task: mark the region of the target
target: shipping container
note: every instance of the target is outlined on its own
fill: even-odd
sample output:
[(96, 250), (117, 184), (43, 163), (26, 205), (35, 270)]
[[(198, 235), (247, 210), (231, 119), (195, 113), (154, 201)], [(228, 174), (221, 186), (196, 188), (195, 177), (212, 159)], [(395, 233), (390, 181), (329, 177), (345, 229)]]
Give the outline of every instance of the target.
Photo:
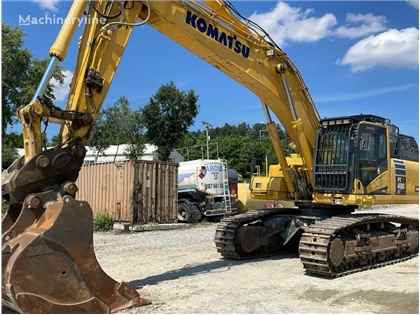
[(105, 212), (111, 215), (116, 222), (136, 224), (153, 223), (165, 223), (176, 222), (177, 218), (178, 170), (178, 163), (158, 161), (129, 160), (125, 161), (89, 164), (83, 165), (76, 183), (79, 189), (76, 195), (76, 199), (88, 201), (93, 211), (94, 215), (100, 212)]

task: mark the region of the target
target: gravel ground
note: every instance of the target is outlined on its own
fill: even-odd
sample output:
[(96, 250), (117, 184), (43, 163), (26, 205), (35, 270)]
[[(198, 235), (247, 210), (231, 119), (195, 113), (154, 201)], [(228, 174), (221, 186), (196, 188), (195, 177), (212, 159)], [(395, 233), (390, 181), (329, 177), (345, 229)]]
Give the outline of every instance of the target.
[[(95, 245), (99, 261), (106, 272), (116, 279), (125, 281), (138, 290), (142, 296), (150, 299), (154, 302), (148, 306), (126, 310), (120, 313), (393, 313), (419, 313), (419, 280), (418, 257), (406, 262), (334, 279), (305, 275), (297, 254), (244, 262), (221, 259), (215, 248), (213, 239), (215, 228), (215, 224), (182, 230), (151, 232), (123, 235), (95, 234)], [(380, 208), (376, 211), (418, 217), (418, 205), (413, 205)], [(114, 245), (117, 241), (118, 247)]]
[[(140, 292), (141, 296), (153, 300), (151, 305), (125, 310), (119, 313), (301, 313), (387, 313), (391, 314), (406, 313), (419, 313), (419, 280), (418, 257), (402, 263), (371, 270), (335, 279), (329, 279), (305, 274), (297, 254), (284, 255), (279, 257), (242, 262), (222, 259), (216, 251), (213, 239), (216, 224), (199, 224), (190, 228), (179, 230), (158, 231), (135, 233), (95, 233), (94, 238), (96, 254), (101, 265), (105, 272), (118, 281), (124, 280)], [(369, 210), (418, 217), (418, 205), (403, 205)], [(3, 314), (10, 311), (2, 307)]]

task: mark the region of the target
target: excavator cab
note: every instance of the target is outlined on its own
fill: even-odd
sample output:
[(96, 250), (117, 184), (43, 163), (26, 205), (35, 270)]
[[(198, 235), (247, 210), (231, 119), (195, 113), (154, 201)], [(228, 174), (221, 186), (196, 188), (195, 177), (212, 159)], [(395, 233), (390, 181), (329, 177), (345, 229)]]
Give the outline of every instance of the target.
[[(327, 220), (327, 225), (348, 234), (314, 235), (325, 228), (314, 216), (296, 217), (296, 211), (325, 212), (326, 208), (340, 213), (343, 207), (334, 207), (338, 203), (366, 204), (375, 199), (383, 203), (418, 203), (418, 146), (413, 138), (400, 135), (397, 128), (384, 118), (370, 115), (362, 115), (321, 120), (300, 72), (290, 59), (262, 28), (239, 13), (229, 1), (74, 1), (65, 21), (79, 21), (83, 18), (96, 23), (86, 23), (79, 41), (77, 59), (65, 110), (46, 104), (42, 98), (56, 65), (64, 59), (79, 23), (64, 23), (49, 52), (50, 61), (30, 104), (19, 108), (17, 115), (22, 123), (25, 153), (2, 174), (2, 196), (10, 202), (10, 207), (2, 219), (2, 302), (20, 313), (113, 313), (125, 308), (151, 303), (126, 283), (113, 281), (100, 267), (94, 253), (93, 242), (92, 210), (86, 202), (75, 199), (77, 177), (85, 155), (85, 145), (106, 96), (134, 27), (147, 24), (186, 48), (260, 97), (267, 122), (267, 128), (280, 164), (270, 168), (270, 176), (264, 181), (253, 179), (253, 195), (262, 199), (305, 200), (304, 208), (273, 209), (242, 214), (221, 222), (216, 231), (216, 247), (225, 257), (239, 259), (281, 252), (292, 238), (311, 223), (319, 224), (305, 230), (306, 237), (301, 248), (301, 256), (311, 272), (330, 275), (341, 275), (336, 268), (350, 268), (359, 262), (364, 265), (377, 257), (367, 257), (366, 233), (350, 232), (346, 220)], [(380, 248), (379, 261), (397, 262), (396, 254), (411, 257), (418, 253), (418, 220), (398, 217), (358, 218), (359, 227), (372, 223), (380, 227), (384, 221), (395, 220), (406, 227), (386, 235), (390, 241)], [(59, 147), (42, 151), (41, 124), (43, 120), (61, 123)], [(285, 157), (279, 136), (269, 109), (279, 120), (302, 156)], [(353, 246), (361, 253), (348, 253), (345, 258), (343, 243), (353, 236)], [(393, 239), (395, 254), (388, 252)], [(323, 250), (318, 240), (327, 240)], [(353, 254), (354, 261), (346, 261)], [(137, 57), (132, 63), (140, 63)]]
[(356, 115), (358, 116), (341, 117), (321, 120), (322, 128), (317, 132), (313, 178), (315, 184), (314, 189), (315, 193), (330, 194), (379, 195), (387, 196), (394, 195), (414, 195), (418, 190), (418, 159), (418, 146), (414, 138), (400, 134), (398, 127), (390, 123), (388, 119), (372, 115)]

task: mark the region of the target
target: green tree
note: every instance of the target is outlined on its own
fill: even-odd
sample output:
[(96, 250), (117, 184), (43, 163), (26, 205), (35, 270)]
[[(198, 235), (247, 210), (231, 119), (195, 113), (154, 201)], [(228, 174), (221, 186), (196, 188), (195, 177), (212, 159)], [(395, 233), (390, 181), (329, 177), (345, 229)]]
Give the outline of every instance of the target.
[[(175, 149), (183, 156), (185, 160), (192, 160), (204, 158), (206, 154), (206, 135), (205, 131), (190, 131), (184, 134), (182, 143)], [(211, 151), (212, 146), (211, 144), (210, 149)], [(213, 157), (213, 154), (210, 155)], [(212, 139), (212, 143), (214, 143), (213, 141)]]
[(60, 144), (60, 137), (57, 133), (57, 135), (52, 136), (48, 143), (48, 146), (56, 146)]
[[(25, 34), (21, 28), (17, 27), (12, 28), (6, 23), (2, 23), (2, 136), (6, 131), (8, 126), (16, 122), (15, 111), (21, 106), (27, 105), (31, 100), (34, 94), (49, 61), (49, 59), (40, 60), (33, 57), (31, 51), (24, 47), (24, 38)], [(53, 92), (54, 85), (48, 84), (44, 94), (44, 102), (49, 105), (52, 105), (55, 98)], [(63, 83), (63, 68), (57, 66), (52, 76), (61, 84)]]
[(106, 117), (103, 108), (99, 112), (92, 130), (87, 141), (86, 145), (95, 148), (96, 152), (96, 157), (95, 162), (100, 154), (104, 154), (105, 150), (112, 144), (108, 136), (109, 132), (108, 127), (113, 127), (107, 125)]
[[(229, 168), (233, 168), (245, 177), (249, 177), (251, 171), (256, 172), (258, 165), (262, 175), (265, 175), (270, 165), (278, 164), (277, 157), (273, 149), (272, 142), (267, 132), (265, 123), (259, 123), (255, 124), (251, 127), (245, 123), (241, 123), (237, 125), (231, 125), (226, 123), (221, 127), (217, 127), (210, 130), (211, 142), (209, 148), (210, 154), (210, 158), (222, 158), (227, 160)], [(205, 131), (191, 131), (184, 135), (182, 144), (177, 148), (186, 160), (200, 159), (205, 157), (206, 144)], [(286, 134), (278, 123), (277, 128), (286, 155), (298, 152), (294, 148)]]
[(250, 138), (245, 136), (230, 136), (228, 137), (224, 137), (219, 139), (219, 153), (220, 157), (226, 159), (228, 163), (229, 168), (233, 168), (241, 174), (246, 175), (250, 170), (252, 158), (253, 146), (254, 141)]
[(31, 64), (32, 54), (27, 48), (23, 48), (24, 40), (24, 34), (22, 29), (16, 27), (11, 29), (7, 23), (2, 23), (2, 132), (4, 133), (8, 125), (14, 123), (14, 112), (18, 106), (24, 105), (23, 95), (21, 92), (23, 86), (28, 76), (27, 71), (30, 67)]
[(127, 143), (126, 141), (127, 146), (125, 152), (126, 157), (130, 159), (139, 159), (142, 157), (144, 150), (146, 141), (145, 134), (145, 129), (142, 123), (142, 114), (141, 110), (133, 111), (129, 116), (129, 125), (131, 126), (129, 131), (127, 134)]
[[(22, 135), (14, 133), (8, 132), (8, 127), (17, 122), (16, 112), (19, 107), (27, 105), (31, 101), (41, 79), (47, 66), (49, 59), (44, 59), (40, 60), (33, 57), (31, 51), (24, 47), (24, 38), (25, 34), (21, 28), (15, 27), (11, 28), (7, 23), (2, 23), (2, 167), (7, 168), (17, 157), (17, 148), (23, 148)], [(44, 93), (43, 102), (48, 105), (52, 105), (55, 98), (53, 91), (54, 85), (48, 84)], [(57, 66), (52, 76), (62, 85), (64, 79), (62, 67)]]
[(21, 134), (13, 133), (4, 134), (2, 138), (2, 168), (5, 169), (11, 165), (19, 156), (18, 153), (17, 148), (23, 148), (23, 138)]
[(124, 96), (122, 96), (112, 105), (100, 111), (88, 141), (86, 145), (95, 147), (98, 155), (103, 153), (110, 145), (128, 144), (126, 151), (124, 152), (128, 158), (138, 159), (142, 156), (145, 142), (144, 133), (144, 129), (142, 122), (141, 111), (133, 111), (130, 107), (129, 100)]
[(180, 147), (182, 143), (184, 135), (192, 124), (199, 111), (198, 97), (193, 89), (187, 92), (179, 90), (172, 80), (169, 84), (162, 85), (143, 108), (143, 119), (144, 125), (147, 130), (145, 135), (148, 141), (158, 146), (159, 155), (161, 160), (168, 160), (173, 149)]
[(2, 148), (2, 169), (7, 169), (19, 156), (16, 148), (15, 148), (8, 146), (3, 145)]

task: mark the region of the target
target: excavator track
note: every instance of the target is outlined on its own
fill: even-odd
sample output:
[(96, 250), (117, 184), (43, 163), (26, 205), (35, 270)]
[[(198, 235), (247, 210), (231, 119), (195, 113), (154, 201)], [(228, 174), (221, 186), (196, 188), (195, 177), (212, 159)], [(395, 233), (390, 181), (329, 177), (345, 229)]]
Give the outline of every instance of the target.
[[(217, 251), (225, 258), (239, 260), (243, 260), (266, 257), (294, 252), (298, 249), (300, 259), (305, 269), (306, 273), (334, 277), (344, 276), (353, 273), (393, 264), (407, 260), (418, 255), (418, 229), (419, 223), (418, 219), (395, 215), (379, 214), (355, 214), (335, 215), (330, 217), (322, 216), (323, 211), (319, 212), (318, 216), (307, 217), (297, 209), (271, 209), (267, 210), (254, 210), (238, 215), (223, 219), (216, 227), (215, 240)], [(274, 247), (274, 250), (268, 246), (263, 246), (249, 253), (240, 250), (235, 240), (241, 227), (268, 220), (274, 216), (284, 216), (293, 219), (310, 218), (310, 224), (301, 228), (304, 230), (297, 247), (286, 246)]]
[[(306, 228), (299, 243), (299, 255), (307, 273), (334, 277), (338, 277), (362, 271), (386, 266), (407, 260), (418, 255), (418, 229), (419, 223), (417, 219), (401, 216), (381, 214), (336, 216), (315, 223)], [(400, 224), (400, 228), (396, 229), (393, 233), (383, 229), (390, 222)]]
[(242, 260), (266, 257), (293, 252), (288, 249), (283, 249), (272, 251), (267, 248), (262, 248), (250, 253), (244, 253), (237, 250), (235, 243), (235, 235), (238, 228), (242, 225), (260, 220), (272, 215), (285, 213), (283, 209), (271, 209), (267, 210), (253, 210), (234, 216), (225, 218), (216, 226), (215, 241), (217, 250), (224, 258)]

